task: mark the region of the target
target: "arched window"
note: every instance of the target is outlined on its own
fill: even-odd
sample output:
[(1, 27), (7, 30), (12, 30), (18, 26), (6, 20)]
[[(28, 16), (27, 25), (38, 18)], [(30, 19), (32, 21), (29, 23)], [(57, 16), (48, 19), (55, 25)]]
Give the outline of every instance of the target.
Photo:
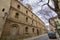
[(15, 16), (15, 18), (18, 18), (19, 17), (19, 13), (16, 13)]
[(28, 32), (28, 27), (27, 28), (26, 26), (25, 31)]
[(28, 22), (28, 17), (26, 17), (26, 22)]
[(17, 8), (20, 9), (20, 5), (17, 5)]

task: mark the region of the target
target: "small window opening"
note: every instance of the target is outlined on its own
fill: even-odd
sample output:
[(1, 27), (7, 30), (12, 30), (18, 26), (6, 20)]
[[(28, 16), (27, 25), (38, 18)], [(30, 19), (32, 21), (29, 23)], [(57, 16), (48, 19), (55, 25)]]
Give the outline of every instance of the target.
[(16, 5), (18, 6), (16, 7), (20, 9), (20, 5)]
[(25, 31), (28, 32), (28, 27), (27, 28), (26, 26)]
[(5, 8), (3, 8), (2, 10), (4, 13), (5, 9)]
[(19, 13), (16, 13), (15, 16), (15, 18), (18, 18), (19, 17)]
[(26, 22), (28, 22), (28, 17), (26, 17)]

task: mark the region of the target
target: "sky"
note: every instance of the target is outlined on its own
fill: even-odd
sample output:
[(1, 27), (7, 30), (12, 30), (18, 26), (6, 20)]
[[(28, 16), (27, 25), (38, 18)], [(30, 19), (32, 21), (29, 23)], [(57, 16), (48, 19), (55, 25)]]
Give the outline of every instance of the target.
[[(43, 4), (45, 4), (49, 1), (47, 0), (17, 0), (20, 1), (23, 5), (27, 6), (25, 5), (28, 4), (32, 7), (32, 12), (38, 16), (46, 25), (49, 25), (49, 21), (48, 20), (53, 17), (57, 16), (57, 14), (46, 5)], [(49, 4), (52, 8), (56, 8), (54, 6), (54, 2), (51, 0), (50, 0)], [(43, 5), (45, 6), (42, 6)]]

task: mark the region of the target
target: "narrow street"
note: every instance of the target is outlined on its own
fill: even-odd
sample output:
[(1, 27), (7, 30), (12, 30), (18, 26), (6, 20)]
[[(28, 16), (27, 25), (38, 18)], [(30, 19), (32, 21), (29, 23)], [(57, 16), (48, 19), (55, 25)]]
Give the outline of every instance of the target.
[(56, 39), (48, 39), (51, 40), (58, 40)]
[[(60, 40), (60, 0), (0, 0), (0, 40)], [(53, 38), (51, 39), (50, 39), (48, 38)], [(54, 38), (56, 39), (52, 39)]]
[(24, 39), (25, 40), (60, 40), (60, 39), (49, 39), (48, 35), (46, 34), (43, 35), (32, 38)]

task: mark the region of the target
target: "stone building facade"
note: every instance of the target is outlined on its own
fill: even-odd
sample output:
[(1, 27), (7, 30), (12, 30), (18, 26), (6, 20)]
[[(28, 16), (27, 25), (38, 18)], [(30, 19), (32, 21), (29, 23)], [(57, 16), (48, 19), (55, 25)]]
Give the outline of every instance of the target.
[(2, 32), (4, 24), (5, 24), (6, 18), (9, 13), (10, 4), (10, 0), (0, 0), (0, 38), (2, 33)]
[(37, 18), (39, 17), (35, 15), (31, 10), (32, 9), (28, 9), (30, 8), (24, 6), (23, 4), (16, 0), (1, 0), (0, 3), (0, 33), (1, 37), (0, 35), (1, 40), (19, 40), (31, 37), (37, 36), (45, 33), (46, 31), (45, 24), (39, 19), (41, 18)]

